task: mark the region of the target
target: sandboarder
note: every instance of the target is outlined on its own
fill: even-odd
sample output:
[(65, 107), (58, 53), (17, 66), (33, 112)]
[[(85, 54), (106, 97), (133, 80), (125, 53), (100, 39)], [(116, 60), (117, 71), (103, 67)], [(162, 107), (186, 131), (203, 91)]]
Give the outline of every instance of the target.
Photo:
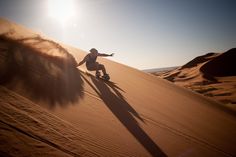
[(86, 55), (82, 61), (77, 64), (77, 66), (79, 66), (85, 63), (86, 61), (86, 68), (90, 71), (96, 71), (96, 76), (98, 79), (101, 75), (99, 71), (100, 70), (102, 70), (103, 74), (102, 78), (106, 80), (109, 80), (110, 78), (106, 71), (106, 70), (104, 65), (97, 62), (96, 61), (97, 57), (100, 56), (105, 57), (109, 56), (113, 56), (114, 54), (113, 52), (112, 54), (98, 53), (98, 52), (95, 48), (91, 48), (93, 49), (90, 49), (90, 53)]

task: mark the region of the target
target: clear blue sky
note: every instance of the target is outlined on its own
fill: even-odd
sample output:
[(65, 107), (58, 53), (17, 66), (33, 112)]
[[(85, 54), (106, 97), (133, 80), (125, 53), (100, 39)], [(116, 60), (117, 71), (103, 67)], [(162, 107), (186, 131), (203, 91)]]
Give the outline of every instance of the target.
[(146, 69), (182, 65), (197, 56), (210, 52), (217, 52), (224, 51), (236, 46), (236, 0), (63, 0), (26, 0), (0, 0), (0, 16), (11, 20), (56, 39), (87, 51), (93, 47), (97, 48), (99, 51), (108, 53), (115, 52), (113, 60), (140, 69)]

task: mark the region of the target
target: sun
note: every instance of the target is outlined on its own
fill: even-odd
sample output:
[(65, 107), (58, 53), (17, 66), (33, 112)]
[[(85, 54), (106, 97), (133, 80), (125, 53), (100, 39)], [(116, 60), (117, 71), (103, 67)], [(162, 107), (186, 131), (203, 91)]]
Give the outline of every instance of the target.
[(62, 24), (64, 24), (69, 20), (75, 16), (75, 5), (74, 0), (48, 0), (48, 13), (51, 18), (53, 18)]

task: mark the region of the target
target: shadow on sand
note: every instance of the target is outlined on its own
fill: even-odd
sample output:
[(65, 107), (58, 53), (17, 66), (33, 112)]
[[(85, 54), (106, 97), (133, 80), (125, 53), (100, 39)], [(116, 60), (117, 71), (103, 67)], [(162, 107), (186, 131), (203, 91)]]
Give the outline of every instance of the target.
[(99, 96), (103, 101), (109, 109), (116, 117), (126, 128), (138, 141), (152, 156), (165, 157), (167, 156), (155, 143), (145, 132), (139, 125), (137, 121), (134, 117), (134, 116), (143, 122), (145, 122), (144, 121), (131, 105), (126, 101), (124, 97), (120, 92), (121, 89), (113, 83), (100, 80), (95, 77), (90, 75), (91, 81), (92, 79), (93, 84), (88, 81), (84, 76), (82, 76), (85, 82), (87, 82)]
[[(93, 76), (90, 76), (92, 83), (89, 82), (84, 75), (76, 67), (76, 62), (73, 56), (58, 44), (52, 41), (40, 38), (39, 36), (21, 39), (14, 39), (10, 38), (5, 35), (0, 35), (0, 84), (12, 89), (16, 88), (16, 86), (20, 86), (20, 89), (24, 89), (27, 93), (31, 100), (38, 101), (38, 100), (47, 102), (47, 103), (51, 109), (57, 105), (65, 106), (74, 102), (78, 102), (81, 97), (83, 97), (84, 85), (84, 81), (88, 83), (100, 97), (110, 110), (116, 117), (139, 142), (152, 156), (157, 156), (162, 157), (166, 156), (165, 154), (144, 131), (139, 125), (135, 117), (141, 121), (144, 122), (144, 121), (130, 104), (125, 99), (121, 93), (122, 89), (121, 89), (113, 83), (109, 82), (105, 82), (97, 79)], [(53, 53), (48, 53), (52, 49), (56, 49), (56, 55)], [(42, 49), (50, 47), (47, 50)], [(46, 47), (42, 45), (46, 43)]]

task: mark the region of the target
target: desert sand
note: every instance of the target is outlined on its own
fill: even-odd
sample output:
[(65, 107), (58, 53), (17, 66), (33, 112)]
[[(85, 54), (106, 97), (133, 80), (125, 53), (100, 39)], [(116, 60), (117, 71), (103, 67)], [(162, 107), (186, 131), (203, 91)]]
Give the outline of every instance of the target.
[(1, 156), (110, 156), (168, 156), (172, 157), (177, 156), (182, 157), (191, 156), (212, 156), (216, 157), (229, 156), (236, 156), (236, 140), (235, 136), (236, 128), (236, 119), (234, 114), (217, 102), (173, 84), (169, 82), (138, 70), (104, 58), (98, 58), (100, 62), (106, 66), (111, 78), (111, 82), (105, 82), (95, 78), (92, 74), (87, 74), (84, 66), (76, 68), (76, 62), (80, 61), (86, 52), (68, 45), (60, 43), (41, 34), (37, 34), (25, 28), (7, 20), (1, 19), (0, 24), (0, 79), (0, 152)]
[(177, 85), (187, 88), (204, 95), (213, 99), (221, 103), (230, 109), (234, 112), (236, 112), (236, 71), (235, 65), (236, 55), (236, 48), (233, 48), (225, 52), (219, 53), (209, 53), (203, 56), (199, 56), (182, 66), (173, 70), (168, 71), (159, 73), (153, 73), (160, 77), (168, 80), (175, 83)]

